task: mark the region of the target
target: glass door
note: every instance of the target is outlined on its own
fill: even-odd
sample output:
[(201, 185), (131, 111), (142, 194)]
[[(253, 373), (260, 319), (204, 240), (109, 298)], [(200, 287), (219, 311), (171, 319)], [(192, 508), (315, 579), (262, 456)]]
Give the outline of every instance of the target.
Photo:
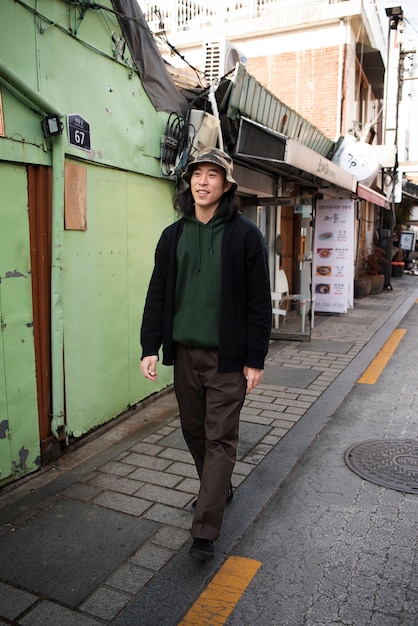
[(312, 293), (312, 205), (295, 205), (295, 198), (245, 198), (243, 213), (260, 228), (267, 246), (271, 281), (273, 316), (272, 339), (280, 339), (309, 341), (313, 324), (314, 299)]

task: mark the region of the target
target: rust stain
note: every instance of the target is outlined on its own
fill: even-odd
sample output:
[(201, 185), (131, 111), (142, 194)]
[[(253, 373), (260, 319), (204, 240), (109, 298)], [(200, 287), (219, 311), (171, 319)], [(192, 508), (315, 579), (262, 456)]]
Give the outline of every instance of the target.
[(27, 448), (23, 447), (19, 450), (19, 463), (16, 463), (16, 461), (13, 461), (13, 473), (17, 473), (20, 469), (22, 471), (26, 470), (27, 464), (27, 460), (29, 455), (29, 451)]
[(2, 420), (0, 423), (0, 439), (6, 439), (8, 435), (7, 436), (8, 427), (9, 429), (9, 424), (8, 420)]
[(16, 268), (15, 270), (6, 272), (5, 274), (5, 278), (21, 277), (25, 277), (25, 275), (17, 270)]

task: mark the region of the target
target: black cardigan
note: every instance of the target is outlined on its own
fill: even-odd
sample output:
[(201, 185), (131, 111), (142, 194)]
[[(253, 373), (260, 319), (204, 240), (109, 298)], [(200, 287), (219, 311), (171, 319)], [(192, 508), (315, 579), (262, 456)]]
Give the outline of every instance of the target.
[[(267, 254), (264, 239), (255, 224), (240, 214), (225, 224), (222, 245), (222, 265), (220, 319), (218, 350), (218, 372), (241, 371), (244, 366), (260, 369), (264, 367), (265, 357), (268, 351), (272, 320), (271, 299)], [(176, 276), (176, 247), (184, 225), (184, 217), (164, 230), (158, 243), (155, 254), (155, 264), (147, 293), (141, 329), (142, 358), (146, 356), (157, 355), (163, 345), (163, 365), (173, 365), (175, 348), (172, 338)]]

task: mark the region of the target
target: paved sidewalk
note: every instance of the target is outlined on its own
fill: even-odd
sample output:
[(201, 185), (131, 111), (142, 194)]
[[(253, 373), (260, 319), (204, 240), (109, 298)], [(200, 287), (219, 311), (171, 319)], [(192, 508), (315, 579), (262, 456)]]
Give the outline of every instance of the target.
[[(52, 625), (141, 624), (175, 625), (184, 608), (178, 589), (185, 575), (189, 598), (199, 591), (297, 462), (301, 455), (349, 392), (355, 381), (417, 298), (418, 281), (413, 275), (393, 280), (394, 290), (356, 301), (355, 308), (342, 316), (316, 316), (311, 342), (273, 341), (266, 363), (263, 384), (249, 396), (242, 411), (240, 442), (233, 483), (237, 490), (233, 503), (228, 507), (221, 539), (217, 542), (215, 560), (206, 569), (203, 578), (199, 564), (189, 564), (187, 549), (190, 542), (191, 504), (198, 490), (198, 481), (192, 460), (183, 442), (173, 393), (166, 394), (84, 445), (78, 446), (52, 466), (0, 494), (0, 624)], [(277, 456), (281, 459), (273, 475), (268, 469), (267, 461)], [(138, 606), (143, 607), (143, 616), (138, 619)]]

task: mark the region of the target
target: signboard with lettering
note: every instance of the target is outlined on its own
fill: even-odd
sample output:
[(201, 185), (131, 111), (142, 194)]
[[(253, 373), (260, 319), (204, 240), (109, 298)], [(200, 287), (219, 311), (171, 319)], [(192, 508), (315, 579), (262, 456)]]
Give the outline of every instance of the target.
[(334, 199), (330, 200), (318, 200), (316, 206), (313, 267), (313, 289), (315, 296), (315, 311), (333, 313), (346, 313), (347, 309), (353, 307), (354, 263), (354, 237), (355, 209), (354, 200), (346, 199)]
[(378, 155), (375, 147), (365, 142), (358, 141), (348, 143), (341, 152), (338, 159), (339, 166), (344, 170), (353, 174), (359, 182), (366, 184), (371, 184), (375, 179), (380, 167)]
[(90, 133), (90, 125), (80, 114), (71, 114), (67, 116), (69, 145), (89, 151), (91, 150)]

